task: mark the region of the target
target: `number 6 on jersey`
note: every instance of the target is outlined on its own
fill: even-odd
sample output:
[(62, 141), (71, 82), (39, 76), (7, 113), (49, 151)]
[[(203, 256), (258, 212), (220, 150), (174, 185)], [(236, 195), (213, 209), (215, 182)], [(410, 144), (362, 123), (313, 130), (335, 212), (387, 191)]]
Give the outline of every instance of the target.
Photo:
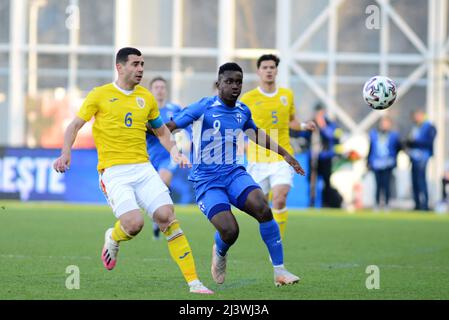
[(133, 113), (129, 112), (125, 115), (125, 124), (127, 127), (131, 127), (132, 125), (132, 114)]

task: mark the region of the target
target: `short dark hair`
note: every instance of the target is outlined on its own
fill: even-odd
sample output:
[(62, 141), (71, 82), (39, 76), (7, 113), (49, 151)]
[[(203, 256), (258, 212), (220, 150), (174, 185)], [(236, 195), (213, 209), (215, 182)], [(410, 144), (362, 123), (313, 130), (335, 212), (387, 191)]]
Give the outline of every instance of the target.
[(218, 76), (222, 75), (224, 72), (229, 71), (237, 71), (242, 73), (243, 75), (243, 71), (241, 67), (236, 63), (232, 62), (228, 62), (220, 66), (219, 69)]
[(317, 112), (322, 111), (320, 110), (324, 110), (326, 109), (325, 104), (324, 106), (321, 102), (317, 102), (314, 107), (314, 111)]
[(426, 111), (422, 108), (416, 108), (412, 110), (412, 114), (422, 113), (426, 113)]
[(138, 49), (131, 47), (123, 47), (125, 48), (121, 48), (117, 53), (116, 58), (116, 64), (126, 64), (129, 55), (134, 55), (141, 56), (142, 54)]
[(257, 61), (257, 69), (259, 69), (262, 62), (265, 61), (274, 61), (277, 68), (280, 62), (280, 57), (279, 59), (276, 55), (270, 54), (265, 54), (261, 56), (260, 56)]
[(167, 80), (161, 76), (157, 76), (153, 78), (152, 77), (152, 81), (151, 79), (149, 86), (150, 85), (151, 88), (153, 84), (157, 81), (161, 81), (165, 83), (166, 84), (167, 84)]

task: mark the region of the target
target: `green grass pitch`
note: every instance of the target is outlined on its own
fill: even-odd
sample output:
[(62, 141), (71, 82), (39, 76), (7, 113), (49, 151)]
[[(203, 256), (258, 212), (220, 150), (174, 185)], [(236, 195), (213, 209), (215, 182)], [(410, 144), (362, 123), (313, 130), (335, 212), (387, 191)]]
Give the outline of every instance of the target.
[[(286, 268), (303, 278), (297, 285), (278, 288), (274, 287), (272, 270), (266, 249), (260, 237), (256, 221), (241, 212), (236, 213), (240, 228), (240, 237), (229, 253), (226, 282), (219, 287), (210, 277), (210, 262), (214, 228), (195, 206), (176, 206), (176, 213), (192, 247), (200, 279), (217, 293), (211, 296), (191, 295), (178, 268), (169, 255), (165, 240), (153, 241), (151, 235), (151, 222), (147, 217), (145, 229), (133, 240), (122, 244), (117, 266), (113, 271), (104, 270), (100, 257), (105, 230), (114, 224), (115, 219), (108, 206), (97, 206), (39, 203), (22, 203), (2, 201), (0, 205), (0, 299), (201, 299), (226, 300), (239, 299), (288, 300), (311, 299), (449, 299), (449, 216), (438, 216), (433, 214), (404, 212), (378, 213), (363, 211), (352, 214), (337, 210), (291, 210), (284, 243)], [(368, 290), (365, 285), (367, 277), (366, 268), (370, 265), (378, 266), (380, 273), (380, 288)], [(67, 290), (65, 281), (70, 275), (65, 269), (71, 265), (78, 266), (80, 273), (80, 289)]]

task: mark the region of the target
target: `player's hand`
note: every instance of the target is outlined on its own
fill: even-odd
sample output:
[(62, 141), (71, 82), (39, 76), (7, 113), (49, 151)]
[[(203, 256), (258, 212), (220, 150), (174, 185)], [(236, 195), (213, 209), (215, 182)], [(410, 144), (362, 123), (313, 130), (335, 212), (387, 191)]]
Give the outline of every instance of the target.
[(173, 160), (182, 168), (191, 168), (192, 166), (192, 165), (187, 157), (181, 153), (175, 153), (173, 156)]
[(315, 122), (313, 121), (308, 121), (304, 124), (306, 124), (305, 129), (309, 131), (313, 131), (317, 129), (317, 126)]
[(287, 154), (284, 158), (284, 159), (295, 171), (297, 173), (303, 176), (305, 176), (305, 172), (304, 170), (296, 159), (289, 154)]
[(56, 172), (63, 173), (69, 170), (71, 159), (70, 155), (64, 153), (58, 158), (54, 161), (53, 166), (53, 167)]

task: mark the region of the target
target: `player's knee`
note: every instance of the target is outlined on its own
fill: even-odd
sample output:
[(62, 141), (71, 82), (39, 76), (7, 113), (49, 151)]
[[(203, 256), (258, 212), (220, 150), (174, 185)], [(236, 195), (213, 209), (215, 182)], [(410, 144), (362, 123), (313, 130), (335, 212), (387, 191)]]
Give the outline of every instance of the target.
[(143, 217), (139, 216), (136, 217), (127, 221), (125, 226), (124, 224), (123, 226), (125, 230), (129, 235), (134, 236), (138, 234), (142, 229), (144, 225), (144, 221)]
[(273, 217), (271, 209), (268, 205), (269, 204), (264, 204), (262, 208), (260, 212), (261, 212), (260, 219), (259, 221), (261, 222), (265, 222), (269, 221), (273, 219)]
[(270, 215), (271, 215), (271, 211), (267, 201), (264, 199), (259, 199), (261, 200), (252, 203), (251, 207), (251, 211), (255, 213), (256, 215), (260, 217), (264, 217)]
[(227, 244), (230, 245), (234, 244), (237, 239), (239, 234), (239, 230), (238, 225), (232, 225), (234, 226), (230, 226), (220, 232), (220, 236), (223, 241)]
[(268, 204), (269, 203), (263, 202), (259, 202), (255, 204), (253, 204), (252, 208), (251, 208), (253, 212), (252, 216), (260, 223), (269, 221), (274, 218), (273, 217), (272, 212)]
[(275, 189), (277, 190), (273, 191), (273, 198), (272, 200), (273, 204), (273, 208), (277, 209), (281, 209), (285, 208), (287, 199), (288, 191), (287, 189)]
[(155, 211), (153, 215), (153, 219), (159, 226), (161, 230), (166, 230), (171, 223), (175, 220), (176, 220), (176, 217), (174, 213), (174, 209), (172, 205), (167, 205), (159, 208)]
[(286, 207), (286, 197), (284, 196), (279, 196), (275, 198), (273, 198), (273, 207), (276, 209), (282, 209)]

